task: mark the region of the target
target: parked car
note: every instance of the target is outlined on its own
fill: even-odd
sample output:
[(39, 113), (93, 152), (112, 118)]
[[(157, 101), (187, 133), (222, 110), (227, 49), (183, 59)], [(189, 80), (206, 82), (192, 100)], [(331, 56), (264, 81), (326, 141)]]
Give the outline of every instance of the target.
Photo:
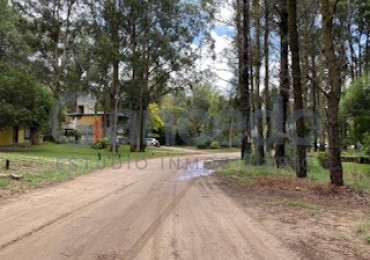
[(159, 147), (160, 145), (159, 141), (157, 139), (153, 138), (145, 138), (146, 144), (147, 146), (151, 145)]

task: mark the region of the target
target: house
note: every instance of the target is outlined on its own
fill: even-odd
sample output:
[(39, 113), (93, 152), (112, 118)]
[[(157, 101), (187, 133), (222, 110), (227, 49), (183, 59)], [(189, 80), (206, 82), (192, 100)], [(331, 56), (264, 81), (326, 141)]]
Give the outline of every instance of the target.
[[(95, 96), (89, 95), (83, 96), (81, 95), (76, 97), (75, 106), (75, 112), (67, 114), (65, 122), (63, 126), (64, 131), (67, 136), (69, 131), (78, 130), (81, 132), (81, 142), (87, 144), (95, 143), (98, 139), (107, 136), (109, 137), (111, 129), (110, 126), (110, 113), (105, 113), (101, 111), (95, 111), (97, 101)], [(119, 113), (119, 123), (122, 124), (126, 122), (128, 118), (128, 116)]]
[(11, 126), (0, 129), (0, 145), (4, 145), (21, 144), (25, 142), (25, 130), (21, 128), (15, 127), (9, 127)]

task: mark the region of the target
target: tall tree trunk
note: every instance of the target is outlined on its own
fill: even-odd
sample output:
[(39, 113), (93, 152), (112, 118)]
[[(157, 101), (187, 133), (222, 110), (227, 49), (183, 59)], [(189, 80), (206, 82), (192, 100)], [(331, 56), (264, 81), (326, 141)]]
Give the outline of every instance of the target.
[[(303, 109), (303, 97), (301, 79), (300, 59), (299, 54), (299, 40), (297, 28), (297, 19), (296, 0), (288, 0), (289, 20), (289, 25), (290, 45), (292, 56), (292, 60), (294, 95), (294, 107), (296, 112)], [(296, 176), (302, 178), (307, 177), (306, 150), (305, 145), (297, 140), (296, 149)], [(298, 138), (305, 138), (305, 130), (304, 119), (301, 115), (296, 122), (296, 130)]]
[[(317, 76), (316, 61), (316, 57), (315, 53), (312, 53), (311, 58), (311, 73), (314, 80), (313, 79), (312, 86), (312, 110), (314, 114), (317, 115), (318, 111), (318, 95)], [(313, 139), (314, 137), (313, 146), (314, 152), (317, 152), (318, 150), (317, 139), (318, 141), (318, 128), (317, 130), (318, 124), (317, 118), (316, 115), (314, 120), (314, 124)]]
[[(269, 35), (270, 31), (269, 24), (269, 18), (270, 18), (268, 2), (267, 0), (264, 1), (265, 9), (265, 16), (264, 18), (265, 22), (264, 43), (265, 66), (265, 79), (264, 83), (265, 87), (264, 92), (265, 96), (266, 118), (266, 139), (271, 136), (272, 131), (272, 127), (271, 120), (268, 114), (267, 113), (271, 111), (272, 107), (269, 86)], [(273, 143), (267, 143), (266, 146), (266, 151), (271, 151), (273, 147)]]
[(119, 68), (119, 63), (118, 61), (114, 61), (113, 68), (112, 88), (111, 89), (111, 120), (112, 118), (111, 127), (111, 141), (110, 139), (111, 145), (111, 152), (118, 152), (117, 147), (117, 141), (116, 143), (117, 136), (118, 116), (119, 91), (119, 76), (118, 72)]
[(359, 55), (358, 60), (358, 75), (360, 78), (363, 74), (363, 66), (362, 47), (361, 40), (363, 33), (363, 27), (364, 27), (363, 23), (361, 23), (359, 31), (360, 39), (358, 42), (358, 51)]
[(115, 56), (112, 61), (112, 80), (110, 98), (111, 120), (111, 138), (110, 142), (111, 146), (111, 152), (118, 152), (117, 147), (117, 136), (118, 114), (119, 92), (119, 34), (119, 12), (116, 8), (115, 1), (112, 7), (112, 14), (115, 18), (110, 20), (110, 34), (111, 40), (115, 48)]
[[(260, 77), (261, 59), (262, 61), (261, 54), (261, 46), (260, 37), (261, 39), (260, 21), (261, 17), (260, 12), (260, 5), (259, 0), (254, 0), (253, 3), (254, 15), (254, 19), (256, 34), (256, 53), (255, 66), (256, 70), (255, 74), (256, 84), (256, 97), (255, 95), (256, 103), (256, 107), (259, 112), (262, 108), (262, 103), (260, 87)], [(262, 114), (258, 117), (258, 121), (256, 122), (258, 135), (261, 138), (257, 144), (257, 152), (258, 158), (256, 164), (260, 165), (264, 164), (265, 160), (264, 143), (260, 141), (263, 140), (263, 119)]]
[(328, 108), (327, 112), (328, 116), (328, 127), (329, 149), (329, 166), (331, 183), (338, 186), (343, 186), (343, 176), (341, 158), (341, 154), (339, 134), (339, 105), (341, 93), (341, 81), (340, 62), (336, 56), (334, 48), (333, 25), (333, 15), (337, 6), (329, 7), (329, 0), (322, 0), (321, 13), (323, 18), (322, 25), (323, 48), (329, 73), (330, 92), (326, 95), (328, 100)]
[[(308, 107), (308, 104), (312, 103), (312, 99), (311, 101), (309, 93), (310, 89), (308, 86), (308, 78), (307, 76), (309, 72), (309, 34), (308, 29), (309, 31), (309, 26), (308, 22), (309, 22), (306, 12), (303, 15), (303, 43), (302, 50), (303, 48), (302, 54), (303, 52), (302, 59), (302, 75), (303, 75), (300, 80), (302, 83), (303, 107)], [(303, 10), (307, 10), (307, 8), (305, 2), (306, 1), (302, 1), (303, 9)]]
[(365, 59), (364, 70), (367, 74), (369, 71), (369, 66), (370, 54), (370, 50), (369, 45), (370, 47), (370, 28), (368, 28), (368, 33), (366, 34), (365, 51)]
[(249, 0), (243, 0), (242, 16), (243, 20), (242, 25), (243, 31), (242, 29), (243, 35), (243, 66), (242, 70), (243, 72), (242, 79), (242, 83), (240, 93), (240, 98), (241, 102), (240, 106), (241, 112), (243, 119), (243, 133), (244, 135), (242, 145), (242, 158), (245, 159), (247, 155), (251, 153), (250, 132), (250, 90), (249, 70), (250, 66), (249, 53)]
[(357, 71), (358, 66), (357, 63), (357, 59), (354, 48), (353, 41), (351, 33), (351, 28), (350, 28), (352, 24), (349, 22), (348, 21), (347, 28), (348, 42), (349, 46), (351, 59), (350, 70), (351, 79), (354, 80), (357, 74), (356, 69)]
[[(131, 99), (131, 104), (132, 114), (130, 134), (130, 152), (140, 152), (140, 145), (141, 123), (140, 112), (137, 110), (140, 110), (141, 96), (141, 91), (142, 89), (139, 74), (137, 63), (138, 62), (134, 61), (132, 67), (132, 81), (134, 85), (130, 86), (131, 88), (135, 88), (139, 87), (139, 93), (135, 92), (136, 95)], [(139, 56), (136, 37), (137, 32), (136, 25), (136, 11), (133, 6), (131, 13), (131, 20), (130, 18), (131, 26), (131, 50), (135, 57)]]
[(280, 33), (280, 74), (280, 90), (281, 102), (279, 102), (279, 108), (277, 114), (279, 115), (279, 119), (276, 123), (278, 135), (276, 139), (275, 148), (275, 159), (277, 167), (284, 167), (286, 164), (285, 145), (286, 139), (287, 141), (286, 127), (288, 108), (290, 83), (289, 76), (288, 50), (289, 46), (288, 35), (288, 15), (287, 4), (286, 0), (281, 0), (280, 3), (280, 11), (279, 9), (280, 17), (279, 27)]
[[(323, 126), (321, 127), (319, 137), (320, 135), (319, 146), (319, 151), (324, 153), (326, 149), (325, 145), (326, 141), (326, 137), (325, 133), (327, 129), (327, 115), (325, 110), (324, 109), (326, 106), (326, 98), (322, 95), (317, 95), (318, 105), (321, 109), (319, 110), (319, 114), (322, 121), (323, 122)], [(320, 89), (324, 89), (323, 84), (325, 71), (323, 57), (321, 50), (318, 54), (319, 64), (319, 78), (318, 82), (319, 86), (317, 86), (322, 88)]]

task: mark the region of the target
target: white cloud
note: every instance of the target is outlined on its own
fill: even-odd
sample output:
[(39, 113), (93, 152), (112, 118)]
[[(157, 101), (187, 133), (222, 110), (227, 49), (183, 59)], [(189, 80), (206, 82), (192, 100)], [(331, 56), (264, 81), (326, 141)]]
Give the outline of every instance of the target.
[[(234, 76), (229, 65), (229, 55), (225, 55), (224, 51), (228, 50), (233, 51), (233, 40), (231, 36), (223, 35), (217, 35), (216, 31), (212, 31), (211, 36), (214, 41), (214, 49), (215, 59), (210, 55), (210, 51), (204, 48), (200, 48), (198, 52), (200, 56), (199, 60), (195, 63), (195, 69), (199, 71), (204, 71), (208, 70), (215, 74), (215, 78), (211, 81), (213, 85), (222, 91), (224, 91), (230, 87), (230, 83), (229, 82)], [(193, 46), (197, 48), (199, 46)]]
[(225, 25), (224, 21), (225, 22), (229, 24), (232, 23), (233, 20), (235, 15), (235, 11), (233, 5), (234, 0), (225, 0), (227, 1), (223, 1), (219, 6), (217, 11), (215, 15), (217, 21), (216, 22), (216, 26), (219, 25)]

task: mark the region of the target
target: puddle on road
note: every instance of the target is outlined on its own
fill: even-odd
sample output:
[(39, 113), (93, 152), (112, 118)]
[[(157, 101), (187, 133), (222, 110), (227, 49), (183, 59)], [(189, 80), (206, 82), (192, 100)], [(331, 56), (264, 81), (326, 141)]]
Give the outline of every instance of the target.
[(211, 160), (205, 160), (196, 162), (192, 164), (187, 164), (185, 168), (184, 168), (181, 176), (179, 176), (178, 180), (187, 180), (203, 176), (207, 176), (213, 174), (216, 170), (212, 168), (208, 168), (204, 165), (207, 163), (218, 161), (227, 161), (224, 159), (213, 159)]

